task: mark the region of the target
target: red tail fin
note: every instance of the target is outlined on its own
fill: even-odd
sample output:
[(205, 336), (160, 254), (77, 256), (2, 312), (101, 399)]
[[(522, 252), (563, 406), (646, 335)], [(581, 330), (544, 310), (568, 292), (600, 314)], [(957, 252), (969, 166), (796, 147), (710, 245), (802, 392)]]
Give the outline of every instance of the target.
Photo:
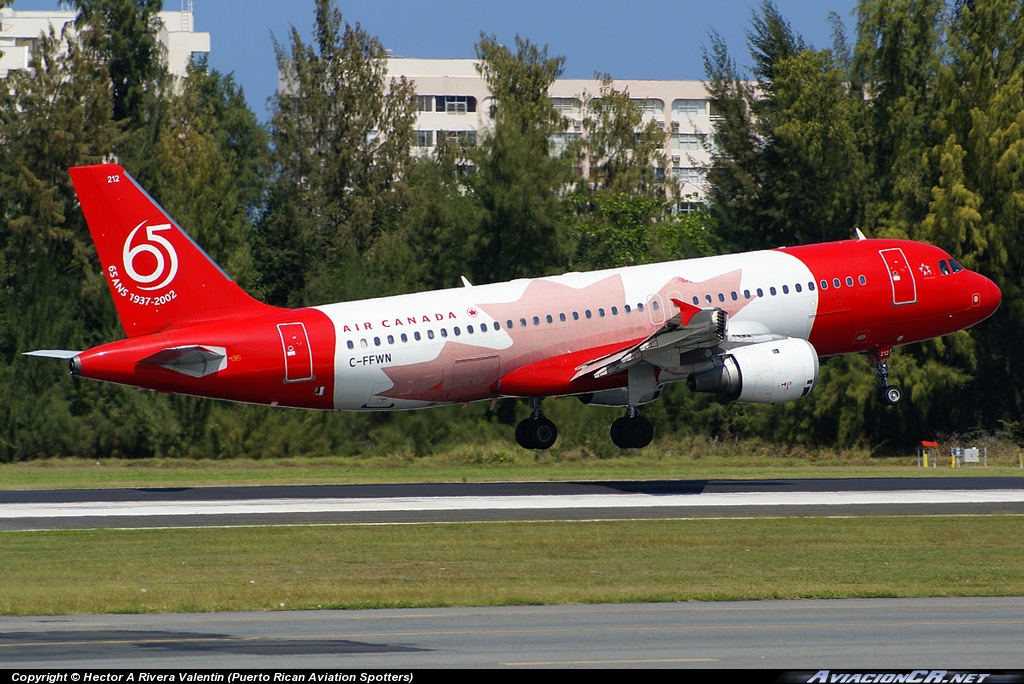
[(68, 169), (77, 193), (122, 324), (129, 338), (201, 322), (270, 312), (275, 309), (250, 297), (215, 263), (118, 164), (103, 164)]

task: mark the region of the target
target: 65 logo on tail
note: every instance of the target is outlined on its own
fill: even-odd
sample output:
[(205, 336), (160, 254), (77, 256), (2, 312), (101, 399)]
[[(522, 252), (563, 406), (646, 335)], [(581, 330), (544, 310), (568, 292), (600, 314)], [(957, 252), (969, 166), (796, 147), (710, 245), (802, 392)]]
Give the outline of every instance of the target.
[(178, 255), (172, 243), (158, 232), (173, 229), (169, 223), (148, 226), (138, 241), (136, 237), (146, 223), (145, 219), (131, 231), (124, 242), (122, 252), (122, 262), (124, 273), (134, 284), (130, 286), (122, 281), (121, 274), (115, 265), (108, 266), (107, 271), (113, 290), (135, 304), (145, 306), (164, 304), (176, 298), (176, 294), (173, 289), (156, 296), (138, 294), (132, 289), (147, 292), (154, 292), (164, 290), (173, 282), (178, 270)]

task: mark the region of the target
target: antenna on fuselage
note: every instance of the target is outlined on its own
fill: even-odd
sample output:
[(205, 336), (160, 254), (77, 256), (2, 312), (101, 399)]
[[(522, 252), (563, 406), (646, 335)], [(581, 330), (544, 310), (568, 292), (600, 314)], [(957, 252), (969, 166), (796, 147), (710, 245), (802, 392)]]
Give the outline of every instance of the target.
[(855, 227), (855, 233), (858, 240), (865, 240), (866, 238), (865, 236), (859, 227)]

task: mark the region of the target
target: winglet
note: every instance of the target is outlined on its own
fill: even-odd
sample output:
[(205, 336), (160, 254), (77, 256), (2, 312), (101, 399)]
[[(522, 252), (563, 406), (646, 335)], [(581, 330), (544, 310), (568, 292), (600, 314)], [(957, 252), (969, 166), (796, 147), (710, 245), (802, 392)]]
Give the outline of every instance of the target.
[(680, 326), (686, 326), (692, 320), (693, 316), (700, 312), (700, 308), (694, 305), (683, 302), (680, 300), (675, 298), (671, 298), (672, 303), (680, 310)]

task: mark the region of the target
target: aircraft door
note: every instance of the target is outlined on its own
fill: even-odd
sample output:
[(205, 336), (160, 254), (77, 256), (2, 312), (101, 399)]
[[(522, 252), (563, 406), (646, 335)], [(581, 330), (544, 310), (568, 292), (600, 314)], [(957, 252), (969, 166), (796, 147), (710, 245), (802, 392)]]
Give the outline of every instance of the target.
[(892, 248), (878, 252), (885, 262), (891, 283), (893, 300), (894, 305), (912, 304), (916, 302), (916, 285), (913, 272), (901, 248)]
[(282, 323), (277, 326), (282, 343), (285, 365), (285, 376), (283, 381), (287, 383), (307, 381), (313, 379), (313, 367), (308, 335), (303, 323), (297, 322), (295, 323)]

